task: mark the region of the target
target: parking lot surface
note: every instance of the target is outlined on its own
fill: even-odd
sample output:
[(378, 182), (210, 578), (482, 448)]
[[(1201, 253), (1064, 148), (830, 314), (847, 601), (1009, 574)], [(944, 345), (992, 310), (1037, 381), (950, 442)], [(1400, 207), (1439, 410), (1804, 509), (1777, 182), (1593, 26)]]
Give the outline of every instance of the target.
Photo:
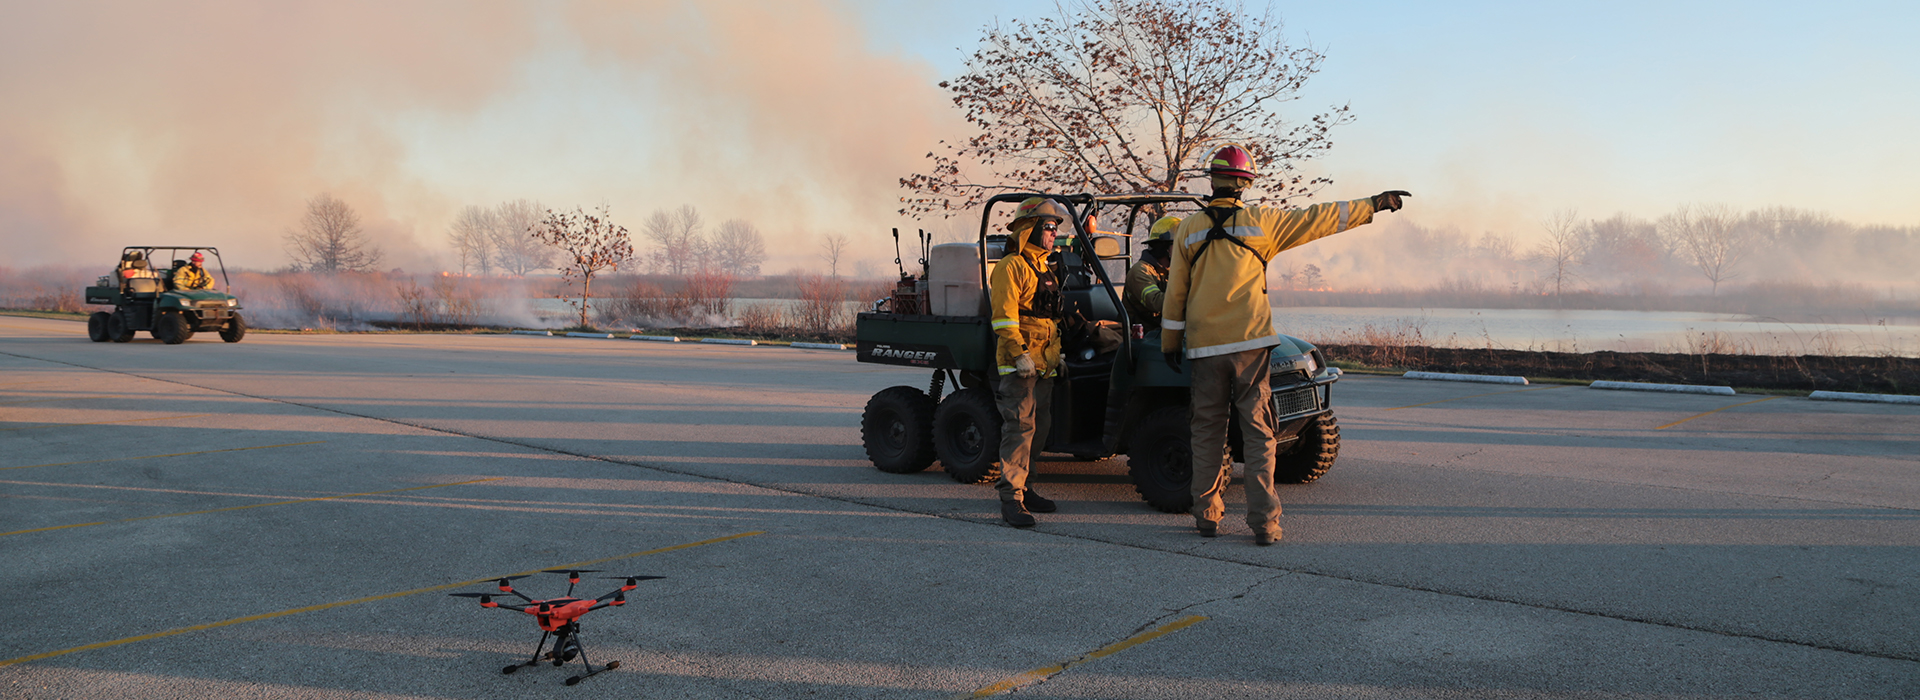
[[(1920, 698), (1920, 409), (1910, 406), (1601, 391), (1572, 386), (1510, 387), (1348, 375), (1333, 390), (1344, 439), (1339, 462), (1319, 484), (1282, 487), (1284, 540), (1254, 547), (1236, 487), (1220, 539), (1195, 537), (1189, 518), (1152, 511), (1131, 490), (1124, 457), (1088, 463), (1057, 455), (1039, 464), (1036, 488), (1061, 504), (1030, 532), (1001, 526), (991, 486), (956, 484), (938, 470), (902, 476), (873, 470), (859, 446), (859, 411), (875, 390), (927, 383), (920, 372), (855, 363), (851, 352), (493, 335), (253, 335), (234, 345), (203, 335), (182, 345), (88, 343), (83, 323), (0, 316), (0, 583), (11, 605), (0, 631), (0, 698), (212, 697), (413, 698), (545, 697), (1542, 698)], [(562, 567), (599, 569), (577, 591), (595, 597), (622, 584), (594, 576), (649, 575), (620, 607), (588, 614), (581, 637), (591, 661), (622, 666), (565, 688), (578, 665), (499, 671), (527, 657), (541, 633), (530, 618), (445, 594), (489, 590), (489, 578)], [(562, 594), (566, 578), (541, 574), (514, 583), (536, 597)]]

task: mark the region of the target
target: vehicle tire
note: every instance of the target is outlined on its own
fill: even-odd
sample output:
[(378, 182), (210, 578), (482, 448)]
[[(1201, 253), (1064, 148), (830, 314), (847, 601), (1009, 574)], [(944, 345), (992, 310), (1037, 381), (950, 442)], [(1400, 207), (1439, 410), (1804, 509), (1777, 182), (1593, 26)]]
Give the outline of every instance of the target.
[(1288, 451), (1275, 457), (1275, 484), (1302, 484), (1314, 482), (1329, 470), (1337, 458), (1339, 448), (1340, 434), (1336, 418), (1329, 412), (1316, 417), (1300, 429), (1299, 438)]
[(867, 403), (861, 419), (861, 431), (864, 448), (870, 460), (881, 471), (898, 474), (915, 473), (927, 469), (937, 458), (933, 445), (932, 430), (936, 404), (927, 394), (914, 386), (894, 386), (876, 393)]
[(220, 328), (219, 333), (223, 341), (229, 343), (238, 343), (244, 338), (247, 328), (243, 318), (238, 312), (234, 312), (229, 321)]
[(991, 391), (983, 386), (956, 391), (940, 402), (934, 413), (932, 433), (936, 453), (947, 474), (958, 483), (968, 484), (980, 483), (999, 477), (998, 455), (1001, 436), (1001, 420)]
[(125, 314), (122, 310), (110, 313), (106, 328), (108, 340), (115, 343), (127, 343), (134, 337), (134, 330), (128, 327)]
[(168, 310), (161, 312), (156, 320), (152, 335), (166, 344), (181, 344), (191, 337), (192, 331), (183, 315), (179, 311)]
[(1130, 478), (1141, 498), (1158, 511), (1169, 513), (1189, 513), (1193, 502), (1191, 493), (1192, 467), (1189, 410), (1183, 406), (1165, 406), (1151, 412), (1138, 423), (1129, 440), (1128, 465)]
[(108, 325), (112, 314), (105, 312), (94, 312), (89, 316), (88, 325), (88, 336), (92, 342), (108, 342), (110, 338), (108, 332)]

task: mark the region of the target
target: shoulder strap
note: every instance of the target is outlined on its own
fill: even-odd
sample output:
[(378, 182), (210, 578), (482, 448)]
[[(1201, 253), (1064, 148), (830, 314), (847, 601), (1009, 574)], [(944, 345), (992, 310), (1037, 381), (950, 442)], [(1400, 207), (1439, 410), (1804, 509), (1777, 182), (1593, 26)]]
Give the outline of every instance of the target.
[[(1230, 219), (1241, 208), (1209, 207), (1203, 210), (1213, 225), (1206, 238), (1192, 256), (1192, 261), (1196, 262), (1215, 240), (1225, 240), (1233, 243), (1253, 254), (1261, 262), (1264, 273), (1270, 260), (1238, 238), (1227, 233), (1222, 222)], [(1224, 219), (1218, 214), (1225, 214)]]

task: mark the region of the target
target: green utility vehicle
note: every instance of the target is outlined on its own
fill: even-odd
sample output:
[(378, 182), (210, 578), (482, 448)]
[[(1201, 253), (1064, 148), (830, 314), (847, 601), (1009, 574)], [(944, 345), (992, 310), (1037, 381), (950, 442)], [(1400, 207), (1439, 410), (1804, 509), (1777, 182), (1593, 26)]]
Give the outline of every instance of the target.
[[(1115, 346), (1065, 333), (1061, 374), (1053, 386), (1051, 431), (1043, 450), (1090, 460), (1125, 454), (1136, 491), (1156, 510), (1185, 513), (1190, 507), (1189, 376), (1165, 366), (1158, 331), (1146, 332), (1133, 324), (1120, 297), (1132, 255), (1132, 237), (1090, 230), (1089, 218), (1124, 213), (1125, 232), (1144, 229), (1143, 210), (1196, 210), (1205, 205), (1203, 196), (1185, 193), (1045, 195), (1010, 193), (992, 197), (984, 208), (977, 242), (923, 246), (922, 273), (916, 277), (904, 271), (895, 292), (856, 317), (857, 361), (919, 368), (932, 373), (929, 387), (893, 386), (872, 396), (862, 416), (862, 436), (867, 455), (879, 470), (895, 473), (919, 472), (939, 461), (950, 477), (963, 483), (978, 483), (997, 477), (1001, 422), (991, 388), (998, 375), (987, 298), (990, 271), (1005, 249), (1007, 235), (990, 233), (998, 205), (1001, 219), (1024, 198), (1047, 195), (1073, 213), (1070, 233), (1064, 225), (1053, 258), (1070, 311), (1090, 322), (1115, 321), (1126, 339)], [(1330, 407), (1331, 387), (1341, 376), (1312, 344), (1284, 335), (1271, 354), (1277, 483), (1309, 483), (1323, 475), (1338, 457), (1339, 431)], [(1228, 444), (1237, 456), (1241, 440), (1236, 423)], [(943, 389), (951, 383), (959, 388), (943, 397)]]
[[(232, 288), (217, 248), (198, 246), (128, 246), (111, 276), (103, 276), (85, 292), (85, 303), (114, 306), (113, 312), (94, 312), (88, 320), (89, 338), (95, 342), (129, 342), (137, 331), (146, 331), (166, 344), (180, 344), (200, 331), (217, 331), (224, 342), (240, 342), (247, 330), (237, 297), (219, 290)], [(211, 253), (219, 268), (216, 289), (190, 290), (177, 288), (173, 278), (186, 264), (185, 257), (197, 252)], [(157, 252), (173, 259), (171, 268), (157, 268), (152, 264)]]

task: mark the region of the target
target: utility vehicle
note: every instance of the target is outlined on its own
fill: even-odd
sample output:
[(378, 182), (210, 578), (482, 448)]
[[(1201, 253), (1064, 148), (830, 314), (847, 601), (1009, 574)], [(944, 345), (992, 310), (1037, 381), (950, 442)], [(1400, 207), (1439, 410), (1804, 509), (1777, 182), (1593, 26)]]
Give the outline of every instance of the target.
[[(114, 306), (113, 312), (94, 312), (88, 320), (89, 338), (95, 342), (129, 342), (137, 331), (146, 331), (167, 345), (183, 343), (199, 331), (217, 331), (224, 342), (240, 342), (247, 331), (238, 298), (219, 289), (232, 289), (219, 250), (209, 246), (127, 246), (112, 275), (102, 277), (85, 291), (85, 303)], [(177, 289), (173, 276), (186, 265), (185, 258), (195, 252), (210, 253), (219, 268), (216, 289), (200, 290)], [(155, 253), (163, 253), (174, 261), (171, 267), (155, 269)]]
[[(922, 472), (938, 460), (951, 479), (974, 484), (997, 477), (1001, 422), (991, 389), (997, 373), (986, 291), (991, 269), (1005, 251), (1007, 235), (991, 232), (1023, 198), (1046, 195), (1075, 214), (1057, 237), (1054, 260), (1070, 310), (1087, 321), (1116, 321), (1127, 339), (1111, 350), (1067, 336), (1060, 377), (1054, 382), (1051, 431), (1042, 450), (1092, 460), (1125, 454), (1134, 488), (1149, 505), (1168, 513), (1190, 509), (1189, 376), (1165, 366), (1158, 331), (1145, 332), (1130, 319), (1120, 296), (1134, 247), (1132, 236), (1089, 229), (1096, 218), (1125, 219), (1124, 232), (1142, 231), (1155, 211), (1196, 211), (1206, 203), (1201, 195), (1182, 193), (1043, 195), (1007, 192), (986, 202), (976, 242), (928, 245), (923, 233), (920, 275), (903, 271), (893, 294), (856, 316), (857, 361), (918, 368), (931, 374), (928, 386), (893, 386), (871, 397), (862, 416), (862, 438), (867, 454), (877, 468), (892, 473)], [(1273, 409), (1277, 442), (1276, 483), (1309, 483), (1332, 467), (1339, 448), (1339, 430), (1331, 409), (1331, 385), (1342, 376), (1311, 343), (1285, 335), (1271, 353)], [(1240, 453), (1237, 425), (1228, 436), (1233, 454)], [(958, 388), (943, 396), (948, 384)]]

